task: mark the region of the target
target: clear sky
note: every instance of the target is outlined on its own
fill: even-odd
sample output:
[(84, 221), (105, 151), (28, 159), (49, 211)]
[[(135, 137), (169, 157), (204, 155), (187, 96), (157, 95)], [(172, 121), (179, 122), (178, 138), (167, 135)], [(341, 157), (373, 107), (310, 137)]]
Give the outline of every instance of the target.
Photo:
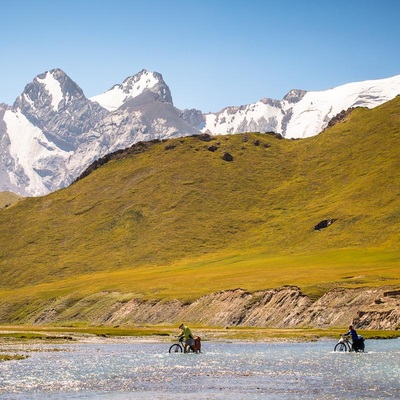
[(281, 100), (290, 89), (323, 90), (350, 82), (384, 78), (400, 74), (400, 0), (142, 0), (12, 0), (0, 2), (0, 36), (1, 50), (0, 73), (0, 101), (11, 105), (29, 83), (39, 74), (54, 68), (60, 68), (82, 88), (87, 97), (100, 94), (143, 69), (160, 72), (171, 91), (175, 106), (179, 108), (197, 108), (204, 112), (218, 111), (227, 106), (248, 104), (267, 97)]

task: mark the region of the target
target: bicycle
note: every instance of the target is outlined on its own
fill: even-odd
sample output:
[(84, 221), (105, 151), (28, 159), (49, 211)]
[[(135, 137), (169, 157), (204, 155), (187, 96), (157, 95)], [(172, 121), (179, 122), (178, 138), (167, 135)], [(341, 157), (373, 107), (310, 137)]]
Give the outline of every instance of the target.
[[(176, 343), (170, 346), (169, 351), (169, 353), (180, 353), (185, 352), (185, 345), (184, 338), (182, 337), (179, 338), (179, 343)], [(187, 352), (193, 352), (197, 353), (200, 352), (200, 348), (196, 348), (196, 346), (194, 351), (191, 347), (189, 347)]]
[(353, 343), (350, 341), (348, 336), (342, 335), (341, 336), (337, 344), (335, 345), (334, 350), (336, 352), (350, 352), (354, 351), (355, 352), (364, 352), (365, 347), (364, 342), (364, 338), (360, 337), (359, 335), (359, 340), (358, 347), (354, 349)]

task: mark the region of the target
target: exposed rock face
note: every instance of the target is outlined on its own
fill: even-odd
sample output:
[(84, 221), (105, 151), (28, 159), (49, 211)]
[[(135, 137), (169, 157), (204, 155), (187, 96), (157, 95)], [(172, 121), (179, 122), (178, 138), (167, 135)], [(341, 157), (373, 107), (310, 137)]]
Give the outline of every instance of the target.
[(355, 324), (361, 328), (366, 328), (373, 327), (373, 329), (400, 329), (400, 312), (399, 308), (400, 304), (400, 290), (393, 290), (389, 291), (383, 292), (383, 296), (377, 297), (374, 301), (374, 303), (359, 311), (354, 321)]
[(199, 130), (202, 130), (205, 126), (205, 119), (204, 115), (200, 110), (194, 109), (184, 109), (179, 116), (189, 124)]
[(94, 161), (109, 153), (126, 148), (138, 142), (207, 133), (214, 135), (221, 134), (251, 132), (272, 132), (280, 138), (301, 138), (317, 135), (325, 128), (346, 118), (351, 107), (375, 107), (397, 96), (400, 91), (400, 76), (381, 80), (358, 82), (319, 92), (308, 92), (301, 90), (292, 90), (281, 100), (264, 98), (252, 104), (225, 108), (218, 112), (205, 114), (195, 109), (178, 109), (174, 107), (170, 90), (159, 73), (143, 70), (97, 96), (86, 98), (81, 88), (60, 69), (53, 69), (37, 76), (26, 88), (11, 107), (0, 104), (0, 190), (14, 192), (24, 196), (34, 196), (43, 195), (69, 185)]
[(376, 81), (356, 82), (317, 92), (307, 92), (303, 90), (292, 90), (281, 100), (265, 98), (251, 104), (242, 106), (228, 107), (217, 112), (205, 114), (205, 126), (200, 130), (216, 134), (274, 131), (280, 133), (286, 138), (304, 138), (316, 135), (325, 129), (328, 125), (332, 125), (345, 118), (351, 110), (347, 109), (358, 107), (373, 108), (390, 98), (392, 99), (400, 93), (400, 76)]
[(81, 88), (74, 82), (60, 69), (56, 69), (39, 75), (30, 83), (26, 86), (22, 95), (18, 97), (13, 106), (14, 110), (19, 111), (35, 126), (42, 130), (45, 136), (52, 142), (62, 149), (68, 151), (77, 149), (77, 140), (80, 135), (94, 127), (97, 123), (107, 115), (108, 111), (96, 103), (92, 102), (86, 98)]
[(222, 155), (222, 158), (224, 161), (231, 162), (233, 161), (233, 157), (230, 153), (226, 152)]
[[(224, 291), (204, 296), (191, 303), (187, 303), (177, 300), (147, 300), (133, 299), (121, 303), (119, 293), (98, 293), (77, 301), (68, 296), (56, 299), (50, 304), (39, 309), (35, 306), (31, 313), (27, 313), (26, 320), (17, 322), (41, 324), (82, 321), (98, 325), (164, 324), (175, 324), (183, 320), (190, 323), (219, 326), (237, 326), (277, 328), (316, 327), (321, 328), (335, 326), (347, 327), (351, 322), (356, 328), (369, 329), (398, 329), (400, 322), (400, 290), (390, 290), (379, 288), (339, 289), (328, 292), (315, 302), (310, 297), (304, 295), (298, 287), (283, 287), (278, 289), (261, 291), (250, 293), (241, 289)], [(2, 307), (0, 323), (10, 323), (15, 322), (9, 314), (6, 307)]]
[(188, 306), (186, 310), (182, 313), (182, 319), (189, 320), (196, 318), (200, 323), (212, 325), (239, 326), (286, 327), (290, 327), (292, 318), (296, 313), (303, 312), (311, 303), (310, 299), (302, 295), (300, 290), (296, 287), (285, 287), (279, 289), (267, 291), (262, 291), (251, 293), (239, 289), (232, 291), (226, 291), (203, 297)]
[[(126, 148), (138, 142), (199, 134), (200, 132), (181, 117), (181, 110), (174, 108), (171, 94), (161, 75), (144, 70), (104, 93), (90, 99), (86, 98), (81, 88), (60, 69), (54, 69), (37, 76), (17, 99), (11, 108), (0, 104), (0, 190), (14, 192), (24, 196), (42, 195), (69, 185), (93, 162), (109, 153)], [(201, 117), (193, 111), (192, 121)]]
[(321, 221), (316, 225), (314, 226), (314, 230), (320, 230), (328, 227), (338, 219), (326, 219)]
[(307, 91), (304, 90), (294, 89), (290, 91), (284, 96), (283, 100), (287, 101), (293, 104), (298, 102), (306, 95)]
[(327, 127), (323, 130), (325, 130), (337, 124), (346, 120), (347, 118), (355, 108), (356, 107), (350, 107), (349, 109), (345, 110), (343, 110), (335, 116), (328, 122)]
[(82, 165), (89, 166), (97, 159), (118, 150), (127, 148), (139, 142), (146, 142), (164, 138), (164, 139), (198, 134), (199, 132), (179, 117), (179, 111), (168, 102), (164, 101), (158, 94), (146, 89), (144, 92), (127, 101), (116, 110), (107, 116), (90, 131), (81, 135), (80, 140), (80, 146), (69, 160), (68, 167), (71, 176), (79, 176), (82, 172)]
[(90, 100), (99, 103), (103, 107), (110, 111), (114, 111), (128, 101), (149, 90), (156, 94), (159, 101), (167, 103), (172, 106), (173, 104), (171, 93), (169, 88), (164, 81), (161, 74), (155, 72), (151, 72), (143, 69), (143, 70), (133, 76), (126, 78), (122, 84), (116, 84), (106, 92), (90, 98)]

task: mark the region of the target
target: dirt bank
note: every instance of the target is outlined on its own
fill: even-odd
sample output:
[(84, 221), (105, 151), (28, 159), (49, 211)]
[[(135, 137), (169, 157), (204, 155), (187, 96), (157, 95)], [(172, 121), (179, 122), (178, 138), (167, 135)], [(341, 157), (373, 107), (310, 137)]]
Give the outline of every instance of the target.
[[(358, 328), (380, 330), (397, 330), (400, 325), (400, 290), (391, 288), (376, 288), (340, 289), (329, 291), (316, 301), (303, 294), (299, 288), (290, 286), (281, 288), (250, 293), (240, 289), (224, 291), (204, 296), (191, 303), (177, 301), (153, 300), (149, 301), (134, 299), (122, 302), (118, 293), (100, 293), (81, 299), (74, 300), (67, 296), (58, 298), (49, 304), (30, 310), (23, 319), (19, 318), (18, 323), (37, 324), (44, 324), (84, 322), (95, 325), (154, 324), (175, 324), (181, 320), (193, 324), (202, 324), (210, 326), (224, 326), (282, 328), (312, 327), (317, 328), (345, 326), (353, 322)], [(4, 307), (0, 317), (1, 323), (14, 323), (12, 316), (6, 314)]]

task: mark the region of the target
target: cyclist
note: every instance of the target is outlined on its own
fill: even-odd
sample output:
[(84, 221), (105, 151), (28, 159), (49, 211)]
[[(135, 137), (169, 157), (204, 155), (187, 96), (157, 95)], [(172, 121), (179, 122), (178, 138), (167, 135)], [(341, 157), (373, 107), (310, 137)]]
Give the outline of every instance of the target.
[(350, 325), (349, 328), (349, 330), (344, 336), (350, 335), (352, 340), (352, 344), (353, 350), (357, 352), (360, 348), (360, 340), (358, 335), (356, 331), (352, 325)]
[(180, 335), (178, 336), (179, 338), (184, 337), (185, 344), (184, 349), (185, 353), (189, 351), (190, 348), (194, 351), (192, 352), (196, 352), (195, 346), (195, 341), (191, 331), (189, 327), (184, 325), (182, 322), (178, 328), (182, 331)]

